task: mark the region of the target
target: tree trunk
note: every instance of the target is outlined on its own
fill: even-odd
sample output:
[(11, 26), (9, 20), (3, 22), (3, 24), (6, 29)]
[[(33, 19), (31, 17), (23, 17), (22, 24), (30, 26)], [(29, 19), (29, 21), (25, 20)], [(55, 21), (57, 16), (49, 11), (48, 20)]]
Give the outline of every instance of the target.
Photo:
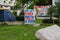
[(52, 12), (50, 15), (50, 19), (52, 23), (53, 21), (52, 16)]
[(60, 14), (58, 19), (59, 21), (59, 26), (60, 24)]
[(54, 19), (52, 18), (53, 16), (51, 12), (50, 17), (50, 19), (53, 24), (54, 24)]
[(52, 12), (50, 15), (50, 20), (52, 20)]

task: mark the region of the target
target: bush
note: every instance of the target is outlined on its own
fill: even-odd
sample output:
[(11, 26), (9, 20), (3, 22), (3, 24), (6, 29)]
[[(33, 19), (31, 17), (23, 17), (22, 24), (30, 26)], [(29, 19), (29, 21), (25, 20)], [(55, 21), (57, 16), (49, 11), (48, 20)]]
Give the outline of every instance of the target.
[(29, 9), (33, 9), (34, 7), (34, 3), (32, 4), (27, 8)]
[(17, 16), (17, 12), (15, 11), (13, 11), (14, 16)]
[(24, 21), (24, 16), (19, 15), (21, 16), (16, 16), (16, 20), (19, 21)]
[[(41, 22), (44, 23), (53, 23), (53, 20), (47, 19), (45, 19)], [(58, 24), (58, 20), (54, 20), (54, 23), (57, 24)]]

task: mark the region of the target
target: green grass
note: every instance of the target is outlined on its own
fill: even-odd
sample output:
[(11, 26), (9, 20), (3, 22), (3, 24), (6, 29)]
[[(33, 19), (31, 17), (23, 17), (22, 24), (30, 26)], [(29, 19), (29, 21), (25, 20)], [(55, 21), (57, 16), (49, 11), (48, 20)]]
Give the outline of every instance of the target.
[(43, 19), (36, 19), (36, 23), (37, 23), (41, 24)]
[(14, 26), (2, 25), (4, 26), (0, 26), (0, 40), (38, 40), (35, 36), (35, 32), (40, 29), (43, 28), (50, 26), (51, 25), (42, 25), (39, 27), (35, 27), (31, 25), (24, 25)]

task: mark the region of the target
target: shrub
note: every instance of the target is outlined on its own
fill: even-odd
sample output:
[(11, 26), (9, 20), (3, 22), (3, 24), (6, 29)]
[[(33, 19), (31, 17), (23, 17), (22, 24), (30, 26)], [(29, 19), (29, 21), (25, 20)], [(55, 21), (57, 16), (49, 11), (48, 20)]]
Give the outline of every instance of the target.
[(33, 9), (34, 7), (34, 3), (32, 4), (27, 8), (29, 9)]
[(24, 16), (16, 16), (16, 20), (19, 21), (24, 21)]
[[(53, 20), (47, 19), (45, 19), (41, 22), (44, 23), (53, 23)], [(54, 23), (57, 24), (58, 24), (58, 20), (54, 20)]]

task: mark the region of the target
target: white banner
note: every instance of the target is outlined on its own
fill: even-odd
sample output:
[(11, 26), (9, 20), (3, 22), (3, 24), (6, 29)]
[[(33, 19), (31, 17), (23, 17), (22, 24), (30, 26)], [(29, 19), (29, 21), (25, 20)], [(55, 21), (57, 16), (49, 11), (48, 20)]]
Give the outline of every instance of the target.
[(34, 6), (37, 16), (46, 16), (47, 15), (49, 6)]

